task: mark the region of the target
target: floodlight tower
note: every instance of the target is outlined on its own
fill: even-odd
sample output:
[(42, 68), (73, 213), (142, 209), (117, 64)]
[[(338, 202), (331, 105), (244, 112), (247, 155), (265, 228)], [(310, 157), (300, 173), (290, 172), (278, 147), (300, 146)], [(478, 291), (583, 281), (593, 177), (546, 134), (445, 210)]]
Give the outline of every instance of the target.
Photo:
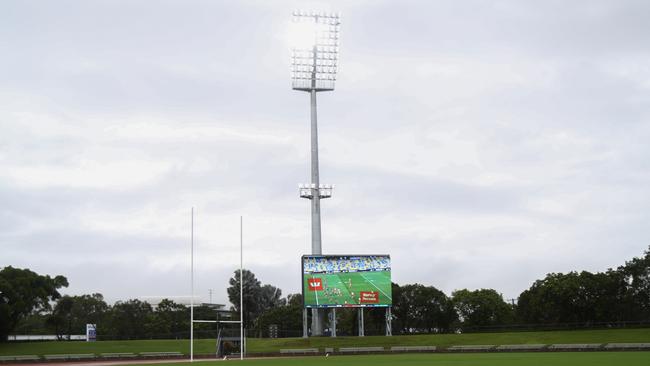
[[(299, 186), (300, 197), (311, 200), (312, 254), (322, 254), (321, 233), (320, 200), (331, 197), (333, 186), (320, 184), (319, 175), (316, 92), (333, 91), (335, 83), (338, 64), (340, 17), (338, 13), (294, 11), (293, 16), (293, 35), (295, 43), (292, 48), (292, 90), (304, 91), (310, 93), (311, 120), (311, 183)], [(312, 335), (319, 336), (323, 334), (323, 312), (319, 309), (312, 309)]]

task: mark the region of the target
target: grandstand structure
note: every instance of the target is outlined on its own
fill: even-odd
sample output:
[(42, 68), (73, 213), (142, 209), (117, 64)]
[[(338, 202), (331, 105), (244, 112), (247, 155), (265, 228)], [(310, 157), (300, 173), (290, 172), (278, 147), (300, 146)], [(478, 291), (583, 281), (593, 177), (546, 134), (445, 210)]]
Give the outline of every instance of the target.
[[(325, 273), (352, 272), (367, 271), (390, 270), (390, 261), (388, 256), (330, 256), (317, 259), (314, 257), (305, 257), (303, 264), (303, 269), (305, 272), (318, 273)], [(350, 260), (344, 260), (341, 258), (348, 258), (346, 257), (353, 258)]]

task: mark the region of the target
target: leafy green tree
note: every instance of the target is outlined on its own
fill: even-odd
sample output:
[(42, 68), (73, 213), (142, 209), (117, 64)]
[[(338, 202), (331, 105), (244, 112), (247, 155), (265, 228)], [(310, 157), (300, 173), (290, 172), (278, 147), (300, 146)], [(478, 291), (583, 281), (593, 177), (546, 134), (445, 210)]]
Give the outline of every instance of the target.
[(586, 315), (581, 321), (587, 321), (602, 322), (630, 320), (626, 314), (626, 284), (624, 274), (615, 270), (610, 269), (607, 271), (588, 275), (582, 286), (583, 288), (587, 288), (588, 297), (585, 299), (587, 303), (584, 314)]
[(517, 310), (518, 316), (522, 321), (532, 323), (572, 323), (609, 322), (631, 320), (650, 320), (650, 247), (641, 258), (634, 258), (615, 270), (610, 269), (605, 272), (592, 273), (585, 271), (564, 273), (550, 273), (543, 279), (537, 281), (520, 295)]
[(151, 305), (136, 299), (132, 299), (124, 302), (119, 301), (114, 304), (111, 309), (106, 324), (106, 333), (114, 337), (122, 339), (134, 339), (151, 338), (155, 333), (155, 327), (152, 327), (153, 321), (153, 311)]
[(650, 247), (645, 252), (643, 257), (633, 259), (625, 263), (625, 265), (618, 268), (618, 272), (622, 275), (625, 288), (625, 297), (624, 302), (626, 306), (624, 313), (627, 320), (650, 320)]
[(21, 320), (25, 319), (30, 314), (37, 312), (49, 311), (51, 308), (50, 302), (55, 300), (61, 297), (58, 289), (69, 286), (66, 278), (62, 276), (57, 276), (53, 278), (47, 275), (40, 275), (27, 269), (20, 269), (9, 266), (0, 270), (0, 341), (6, 341), (9, 334), (14, 330)]
[(102, 333), (103, 322), (109, 309), (109, 307), (101, 294), (96, 293), (91, 295), (71, 296), (66, 295), (58, 300), (52, 312), (49, 316), (47, 322), (54, 330), (56, 335), (60, 338), (69, 338), (73, 334), (85, 334), (86, 323), (97, 324), (99, 332)]
[(626, 292), (624, 276), (618, 271), (610, 270), (606, 272), (594, 274), (586, 271), (581, 272), (557, 273), (548, 274), (543, 280), (536, 281), (531, 287), (520, 294), (517, 310), (520, 319), (529, 323), (583, 323), (625, 320)]
[(408, 308), (406, 305), (407, 303), (403, 300), (402, 295), (402, 289), (397, 283), (392, 283), (392, 296), (393, 300), (392, 313), (392, 332), (395, 334), (402, 333), (407, 327), (406, 323), (408, 322)]
[(74, 301), (71, 297), (66, 295), (59, 299), (47, 320), (47, 324), (52, 327), (59, 340), (63, 339), (64, 334), (72, 334), (72, 318), (71, 314)]
[[(337, 335), (344, 336), (351, 336), (358, 335), (358, 309), (354, 308), (340, 308), (336, 310), (337, 316)], [(311, 311), (307, 314), (311, 315)]]
[(50, 314), (48, 313), (35, 313), (33, 312), (20, 321), (14, 329), (12, 333), (17, 334), (32, 335), (50, 334), (52, 331), (51, 327), (47, 324)]
[[(266, 307), (262, 303), (262, 287), (260, 282), (251, 271), (245, 269), (242, 271), (243, 283), (244, 325), (247, 329), (252, 327), (254, 321), (263, 310)], [(240, 312), (240, 271), (236, 270), (233, 277), (229, 281), (229, 286), (227, 290), (229, 300), (233, 305), (232, 310), (238, 313)]]
[(426, 301), (427, 305), (424, 308), (423, 313), (422, 326), (430, 332), (450, 332), (457, 319), (457, 315), (454, 309), (452, 300), (441, 291), (432, 286), (427, 286), (421, 295), (422, 297), (420, 301)]
[(261, 287), (260, 292), (260, 313), (270, 309), (277, 307), (286, 305), (287, 300), (281, 297), (282, 293), (281, 289), (271, 285), (266, 284)]
[(177, 337), (188, 332), (190, 327), (189, 320), (189, 315), (190, 309), (184, 305), (178, 304), (168, 299), (163, 299), (158, 305), (155, 311), (154, 316), (155, 321), (160, 324), (157, 328), (161, 334), (169, 334)]
[(432, 286), (426, 286), (419, 284), (409, 284), (402, 286), (393, 284), (393, 304), (394, 330), (400, 333), (439, 332), (446, 332), (450, 331), (456, 318), (452, 302), (443, 292)]
[(273, 324), (278, 326), (279, 334), (280, 337), (291, 336), (301, 336), (303, 303), (302, 294), (291, 294), (283, 301), (278, 301), (278, 305), (270, 308), (259, 316), (256, 321), (256, 329), (261, 336), (267, 336), (268, 332), (269, 326)]
[(470, 327), (479, 327), (510, 324), (514, 318), (514, 312), (512, 306), (506, 303), (501, 294), (492, 289), (483, 289), (471, 291), (465, 289), (452, 292), (452, 301), (462, 325), (465, 328)]
[[(260, 315), (278, 307), (286, 306), (287, 300), (281, 297), (282, 291), (278, 288), (269, 284), (261, 285), (261, 283), (251, 271), (245, 269), (242, 271), (243, 281), (244, 322), (244, 327), (251, 330), (255, 327), (259, 332), (260, 326), (256, 321)], [(227, 290), (229, 300), (233, 305), (232, 310), (239, 313), (240, 309), (240, 271), (236, 270), (233, 277), (229, 279), (229, 286)]]
[(302, 294), (298, 293), (294, 294), (289, 294), (287, 297), (286, 302), (288, 306), (301, 307), (302, 309), (303, 303), (303, 298)]
[(386, 326), (386, 308), (382, 307), (370, 307), (364, 309), (364, 329), (365, 335), (384, 335)]

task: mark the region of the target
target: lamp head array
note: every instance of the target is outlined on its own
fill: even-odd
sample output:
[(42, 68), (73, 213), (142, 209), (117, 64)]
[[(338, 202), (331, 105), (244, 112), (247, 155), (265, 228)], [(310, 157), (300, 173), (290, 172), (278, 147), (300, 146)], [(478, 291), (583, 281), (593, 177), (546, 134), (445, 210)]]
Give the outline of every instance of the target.
[(333, 184), (321, 184), (317, 185), (313, 183), (309, 184), (299, 184), (299, 193), (301, 198), (312, 199), (316, 193), (320, 199), (331, 198), (333, 189), (335, 188)]
[(292, 89), (309, 91), (314, 90), (321, 91), (334, 90), (338, 65), (340, 18), (338, 13), (294, 11), (293, 15), (292, 30), (293, 43), (291, 52), (292, 66)]

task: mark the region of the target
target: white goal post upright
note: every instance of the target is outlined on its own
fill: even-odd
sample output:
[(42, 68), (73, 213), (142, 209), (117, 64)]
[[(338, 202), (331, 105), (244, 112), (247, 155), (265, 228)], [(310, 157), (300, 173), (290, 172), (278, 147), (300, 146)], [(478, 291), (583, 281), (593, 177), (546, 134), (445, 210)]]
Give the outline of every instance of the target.
[(193, 341), (193, 327), (194, 323), (205, 323), (240, 324), (240, 360), (243, 360), (244, 342), (243, 319), (243, 239), (243, 216), (240, 216), (240, 298), (240, 320), (225, 321), (211, 320), (195, 320), (193, 316), (194, 312), (194, 207), (192, 207), (191, 212), (191, 288), (190, 311), (190, 362), (194, 362)]
[(193, 331), (194, 319), (193, 315), (194, 311), (194, 249), (194, 207), (192, 207), (191, 212), (191, 287), (190, 310), (191, 319), (190, 326), (190, 361), (193, 362)]
[(240, 216), (240, 360), (243, 360), (244, 342), (243, 314), (243, 216)]

